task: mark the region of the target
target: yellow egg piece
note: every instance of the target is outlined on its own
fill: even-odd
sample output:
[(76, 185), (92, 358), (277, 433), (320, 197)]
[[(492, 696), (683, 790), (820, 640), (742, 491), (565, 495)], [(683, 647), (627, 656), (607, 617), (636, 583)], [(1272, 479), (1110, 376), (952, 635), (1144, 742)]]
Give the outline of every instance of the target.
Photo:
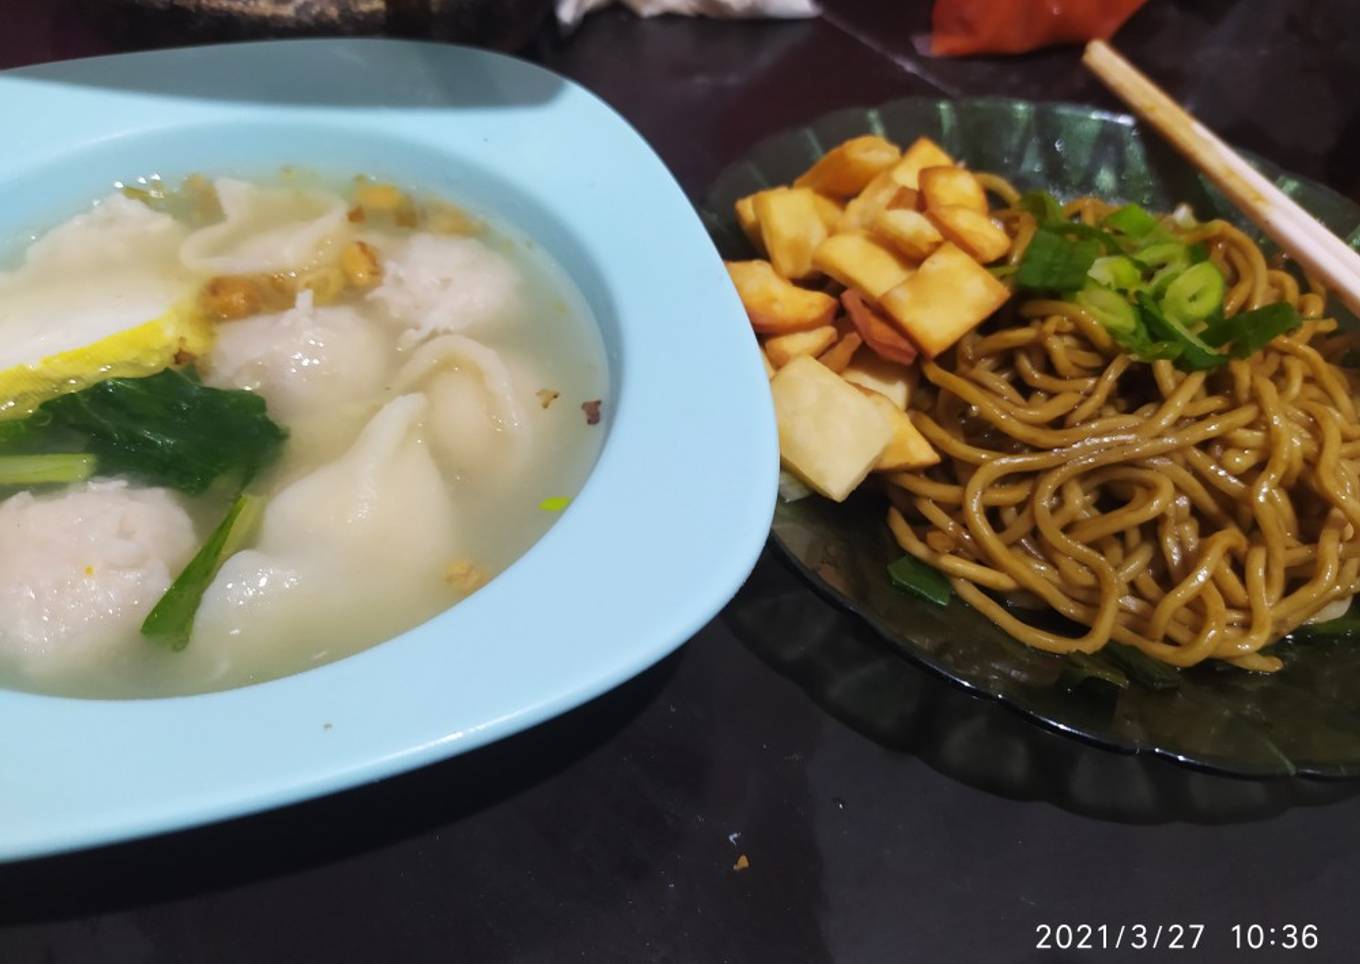
[(182, 304), (175, 307), (158, 318), (107, 336), (89, 344), (52, 354), (35, 362), (16, 365), (0, 371), (0, 420), (21, 418), (30, 414), (44, 402), (64, 394), (81, 390), (109, 378), (144, 377), (163, 370), (185, 356), (200, 357), (212, 347), (213, 323), (191, 304)]

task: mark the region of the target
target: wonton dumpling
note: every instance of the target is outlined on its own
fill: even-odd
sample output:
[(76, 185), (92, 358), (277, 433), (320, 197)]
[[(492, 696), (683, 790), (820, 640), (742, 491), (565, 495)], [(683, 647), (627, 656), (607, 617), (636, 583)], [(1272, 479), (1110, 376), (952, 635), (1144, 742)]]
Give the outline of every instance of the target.
[[(12, 280), (22, 272), (41, 273), (55, 278), (71, 270), (85, 271), (113, 264), (123, 266), (159, 260), (176, 252), (187, 232), (178, 221), (120, 193), (114, 193), (102, 199), (89, 210), (62, 223), (31, 244), (26, 251), (23, 267), (10, 275), (0, 272), (0, 282)], [(70, 276), (63, 277), (69, 284)]]
[(348, 230), (346, 203), (338, 196), (328, 192), (290, 188), (263, 187), (230, 178), (220, 178), (213, 182), (225, 220), (190, 233), (180, 248), (181, 259), (190, 269), (208, 274), (244, 274), (284, 272), (308, 267), (323, 259), (327, 251), (341, 240)]
[(0, 662), (13, 662), (34, 676), (74, 668), (100, 660), (138, 636), (139, 625), (195, 551), (197, 542), (191, 519), (169, 491), (161, 488), (138, 488), (121, 481), (93, 481), (53, 494), (18, 493), (0, 503)]
[(522, 309), (519, 275), (509, 259), (476, 238), (417, 233), (407, 239), (381, 244), (383, 280), (368, 296), (395, 326), (405, 329), (399, 342), (406, 348), (437, 332), (460, 332), (512, 321)]
[(0, 371), (96, 342), (159, 317), (193, 290), (193, 280), (178, 262), (178, 250), (186, 231), (177, 221), (121, 194), (112, 194), (90, 210), (59, 225), (30, 246), (22, 265), (12, 272), (0, 272), (0, 328), (6, 335), (0, 342)]
[(513, 467), (525, 452), (529, 425), (523, 411), (536, 388), (520, 371), (513, 371), (497, 351), (466, 336), (451, 334), (435, 338), (416, 350), (394, 379), (394, 392), (404, 392), (418, 388), (427, 394), (431, 406), (426, 418), (428, 433), (441, 461), (459, 480), (493, 479), (501, 470)]
[(205, 360), (205, 383), (220, 388), (241, 388), (261, 393), (266, 398), (270, 415), (290, 424), (313, 418), (330, 418), (346, 403), (366, 404), (378, 396), (384, 387), (392, 354), (388, 335), (350, 306), (314, 306), (312, 291), (302, 291), (293, 309), (277, 314), (261, 315), (218, 325), (215, 345)]
[(443, 578), (454, 546), (454, 512), (450, 493), (419, 435), (419, 421), (428, 407), (425, 397), (415, 393), (392, 400), (375, 415), (346, 454), (283, 488), (266, 506), (257, 544), (230, 557), (206, 592), (196, 618), (189, 652), (211, 663), (210, 673), (218, 679), (278, 666), (285, 657), (301, 663), (339, 647), (344, 651), (393, 634), (409, 625), (414, 614), (435, 612), (450, 599)]

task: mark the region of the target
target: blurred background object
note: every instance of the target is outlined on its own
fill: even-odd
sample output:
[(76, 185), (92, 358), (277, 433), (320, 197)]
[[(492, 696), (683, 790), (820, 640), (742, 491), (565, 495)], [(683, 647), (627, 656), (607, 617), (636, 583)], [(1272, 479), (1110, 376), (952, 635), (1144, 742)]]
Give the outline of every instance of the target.
[(381, 34), (462, 42), (505, 50), (519, 50), (535, 37), (554, 9), (553, 0), (84, 0), (82, 14), (112, 36), (135, 37), (143, 47), (167, 43), (191, 43), (287, 36)]
[(565, 27), (574, 27), (581, 18), (592, 11), (620, 2), (634, 13), (643, 18), (670, 14), (736, 19), (761, 18), (792, 19), (816, 17), (820, 12), (819, 4), (813, 0), (556, 0), (558, 21)]
[(935, 0), (929, 53), (936, 56), (961, 56), (991, 53), (1023, 53), (1054, 44), (1079, 43), (1094, 39), (1108, 40), (1146, 0)]

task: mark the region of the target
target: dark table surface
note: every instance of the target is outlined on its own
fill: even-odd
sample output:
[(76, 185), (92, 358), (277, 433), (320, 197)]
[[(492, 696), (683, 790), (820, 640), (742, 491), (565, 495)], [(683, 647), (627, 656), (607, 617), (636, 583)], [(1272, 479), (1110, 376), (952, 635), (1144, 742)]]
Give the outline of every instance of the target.
[[(1357, 960), (1360, 940), (1353, 895), (1360, 882), (1360, 786), (1233, 781), (1088, 748), (1031, 727), (1000, 707), (973, 699), (905, 664), (816, 598), (769, 552), (737, 599), (673, 658), (591, 705), (505, 742), (403, 777), (275, 812), (141, 842), (0, 868), (0, 961), (726, 961)], [(917, 54), (915, 40), (929, 25), (925, 0), (832, 0), (823, 19), (785, 24), (639, 19), (615, 10), (594, 16), (568, 40), (549, 27), (524, 52), (603, 95), (649, 139), (695, 199), (722, 167), (764, 136), (837, 107), (877, 103), (907, 94), (993, 94), (1116, 105), (1084, 74), (1071, 47), (1008, 60), (935, 61)], [(1355, 98), (1360, 32), (1350, 0), (1153, 0), (1120, 33), (1120, 46), (1229, 140), (1360, 197), (1360, 101)], [(100, 0), (3, 0), (0, 67), (146, 46), (148, 38), (91, 12)], [(1037, 925), (1150, 925), (1204, 924), (1195, 951), (1036, 951)], [(1317, 924), (1317, 949), (1233, 954), (1232, 924)], [(799, 638), (769, 639), (769, 607), (799, 610)], [(872, 719), (855, 712), (864, 695), (896, 710)]]

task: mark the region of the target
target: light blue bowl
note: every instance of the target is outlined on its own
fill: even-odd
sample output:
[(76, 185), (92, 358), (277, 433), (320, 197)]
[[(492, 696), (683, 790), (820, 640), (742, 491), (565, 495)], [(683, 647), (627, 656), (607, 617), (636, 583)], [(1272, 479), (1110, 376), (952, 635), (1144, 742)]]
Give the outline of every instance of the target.
[(131, 701), (85, 701), (0, 691), (0, 860), (90, 846), (226, 818), (359, 784), (472, 749), (558, 714), (628, 679), (678, 647), (721, 608), (748, 574), (768, 533), (776, 486), (777, 442), (768, 388), (744, 314), (703, 226), (666, 168), (634, 130), (594, 95), (547, 71), (507, 57), (471, 49), (407, 42), (346, 40), (263, 43), (100, 58), (0, 73), (0, 232), (10, 238), (69, 216), (117, 179), (148, 173), (274, 168), (285, 163), (349, 171), (376, 170), (485, 207), (531, 235), (572, 275), (599, 320), (611, 367), (603, 452), (585, 488), (540, 543), (475, 596), (417, 629), (344, 660), (280, 680), (209, 695)]

